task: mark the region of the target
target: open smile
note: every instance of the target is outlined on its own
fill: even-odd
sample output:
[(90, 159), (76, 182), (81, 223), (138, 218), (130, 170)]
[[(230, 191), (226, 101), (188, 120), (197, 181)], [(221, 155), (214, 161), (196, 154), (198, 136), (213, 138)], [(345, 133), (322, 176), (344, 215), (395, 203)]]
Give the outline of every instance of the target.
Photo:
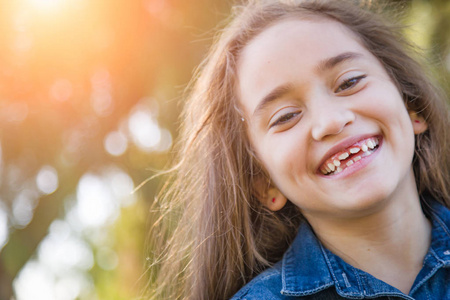
[(349, 147), (338, 152), (329, 157), (319, 168), (320, 172), (324, 175), (329, 176), (338, 174), (347, 168), (353, 165), (362, 159), (371, 155), (376, 152), (379, 146), (380, 142), (379, 137), (372, 137), (361, 140), (355, 143)]

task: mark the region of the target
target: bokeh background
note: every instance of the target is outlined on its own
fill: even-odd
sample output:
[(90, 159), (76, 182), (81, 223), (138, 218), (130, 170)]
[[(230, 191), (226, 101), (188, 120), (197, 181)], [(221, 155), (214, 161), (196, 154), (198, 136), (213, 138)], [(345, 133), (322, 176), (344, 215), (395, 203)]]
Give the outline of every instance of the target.
[[(150, 263), (145, 259), (152, 246), (146, 243), (146, 233), (150, 223), (148, 211), (163, 177), (150, 180), (135, 190), (145, 180), (166, 167), (173, 155), (172, 146), (177, 137), (179, 113), (183, 105), (182, 94), (195, 68), (205, 55), (217, 27), (229, 14), (232, 2), (224, 0), (0, 0), (0, 300), (74, 300), (133, 299), (139, 296), (148, 279), (146, 269)], [(439, 81), (448, 90), (450, 75), (450, 0), (398, 0), (405, 13), (405, 22), (410, 25), (407, 34), (423, 48)]]

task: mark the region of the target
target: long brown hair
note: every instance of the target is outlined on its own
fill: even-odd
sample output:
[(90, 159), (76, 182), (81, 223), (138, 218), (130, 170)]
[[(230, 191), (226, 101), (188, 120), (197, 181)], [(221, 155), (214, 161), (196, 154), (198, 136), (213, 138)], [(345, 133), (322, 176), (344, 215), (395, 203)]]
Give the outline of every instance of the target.
[(295, 235), (302, 218), (297, 208), (289, 203), (279, 212), (272, 212), (265, 208), (256, 197), (261, 191), (261, 181), (268, 185), (269, 178), (253, 152), (246, 135), (245, 121), (241, 119), (235, 91), (236, 63), (243, 48), (257, 35), (272, 24), (286, 18), (323, 18), (332, 19), (345, 25), (357, 35), (361, 42), (383, 65), (402, 94), (406, 107), (424, 117), (428, 125), (428, 130), (416, 138), (413, 166), (417, 184), (420, 194), (430, 194), (446, 205), (450, 205), (449, 150), (449, 118), (444, 96), (427, 77), (423, 67), (412, 58), (411, 47), (401, 33), (401, 27), (389, 23), (379, 14), (351, 0), (310, 0), (306, 1), (253, 1), (245, 6), (235, 8), (235, 17), (221, 33), (194, 79), (184, 108), (182, 129), (177, 162), (161, 195), (155, 202), (155, 210), (160, 217), (152, 228), (151, 235), (154, 246), (160, 250), (151, 255), (150, 271), (153, 276), (148, 290), (152, 299), (227, 299), (257, 274), (281, 258)]

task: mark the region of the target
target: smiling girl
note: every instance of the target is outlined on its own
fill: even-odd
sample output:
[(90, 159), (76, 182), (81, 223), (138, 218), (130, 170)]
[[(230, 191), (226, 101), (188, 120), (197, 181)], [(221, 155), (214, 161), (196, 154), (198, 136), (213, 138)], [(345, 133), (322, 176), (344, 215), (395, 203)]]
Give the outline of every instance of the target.
[(153, 228), (153, 236), (167, 237), (174, 220), (164, 223), (165, 218), (178, 210), (181, 219), (164, 249), (162, 262), (152, 266), (159, 276), (150, 292), (155, 299), (236, 299), (450, 299), (450, 232), (449, 117), (443, 94), (431, 83), (423, 69), (411, 56), (411, 48), (395, 26), (353, 1), (307, 0), (253, 2), (240, 9), (233, 21), (224, 31), (202, 67), (185, 108), (180, 157), (173, 184), (160, 200), (161, 207), (170, 207)]

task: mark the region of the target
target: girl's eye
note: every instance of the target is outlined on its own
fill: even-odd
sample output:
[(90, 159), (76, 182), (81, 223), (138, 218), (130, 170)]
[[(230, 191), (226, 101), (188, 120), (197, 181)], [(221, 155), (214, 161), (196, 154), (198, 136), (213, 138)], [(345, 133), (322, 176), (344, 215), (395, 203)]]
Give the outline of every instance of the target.
[(299, 115), (300, 115), (301, 112), (296, 111), (294, 112), (287, 113), (281, 116), (272, 123), (270, 124), (269, 128), (271, 128), (275, 126), (284, 124), (288, 122), (292, 119)]
[(341, 92), (349, 89), (353, 87), (366, 77), (366, 75), (361, 75), (359, 76), (354, 77), (344, 80), (344, 81), (335, 91), (335, 93)]

